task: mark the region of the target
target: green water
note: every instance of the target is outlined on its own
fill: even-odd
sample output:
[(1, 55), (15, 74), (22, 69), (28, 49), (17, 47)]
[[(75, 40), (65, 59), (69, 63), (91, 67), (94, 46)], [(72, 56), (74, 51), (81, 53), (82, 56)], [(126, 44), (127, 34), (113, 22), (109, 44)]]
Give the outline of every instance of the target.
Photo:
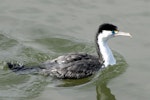
[[(149, 65), (150, 56), (149, 52), (150, 46), (149, 42), (150, 10), (150, 4), (149, 0), (124, 0), (126, 1), (117, 0), (55, 0), (0, 0), (0, 71), (0, 100), (149, 100), (150, 96), (149, 73), (150, 69)], [(9, 70), (4, 66), (6, 62), (17, 62), (30, 65), (37, 64), (64, 54), (72, 52), (86, 52), (90, 54), (96, 54), (94, 40), (98, 26), (104, 22), (109, 22), (118, 26), (120, 30), (132, 33), (133, 38), (119, 37), (113, 39), (109, 41), (109, 45), (114, 51), (115, 56), (118, 64), (113, 67), (103, 70), (96, 75), (88, 78), (77, 80), (59, 80), (39, 75), (17, 75)]]

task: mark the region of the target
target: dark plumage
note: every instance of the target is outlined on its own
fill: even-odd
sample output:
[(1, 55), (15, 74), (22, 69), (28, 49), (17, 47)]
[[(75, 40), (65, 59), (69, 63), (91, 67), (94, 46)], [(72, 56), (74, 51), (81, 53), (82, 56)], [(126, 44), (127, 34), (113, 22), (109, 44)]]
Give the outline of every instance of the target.
[(60, 78), (82, 78), (92, 75), (100, 69), (102, 65), (99, 61), (100, 60), (96, 57), (91, 55), (80, 53), (75, 53), (73, 54), (69, 54), (62, 56), (59, 57), (53, 60), (49, 61), (46, 62), (42, 64), (42, 68), (43, 67), (45, 68), (44, 73), (48, 73), (50, 76), (54, 76)]
[(8, 63), (8, 65), (11, 70), (20, 74), (35, 73), (37, 73), (42, 74), (59, 78), (66, 79), (75, 79), (87, 77), (92, 75), (96, 73), (101, 68), (102, 64), (103, 63), (100, 63), (98, 58), (94, 56), (86, 54), (87, 53), (74, 53), (70, 54), (67, 54), (63, 56), (59, 56), (58, 58), (51, 60), (49, 60), (43, 63), (38, 66), (29, 66), (31, 67), (25, 66), (21, 66), (17, 64), (14, 64)]
[(105, 23), (101, 25), (100, 24), (97, 34), (102, 33), (103, 30), (107, 30), (111, 31), (118, 30), (117, 26), (113, 25), (114, 24)]

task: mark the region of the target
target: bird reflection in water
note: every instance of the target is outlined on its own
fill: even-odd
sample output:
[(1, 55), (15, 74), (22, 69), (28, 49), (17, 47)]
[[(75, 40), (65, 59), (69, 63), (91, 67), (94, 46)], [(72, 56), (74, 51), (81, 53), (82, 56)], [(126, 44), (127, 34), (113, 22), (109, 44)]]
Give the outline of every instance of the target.
[(101, 84), (96, 86), (97, 98), (97, 100), (116, 100), (115, 95), (112, 94), (110, 88), (107, 87), (107, 83), (103, 83)]
[(112, 67), (110, 67), (107, 69), (103, 70), (101, 75), (100, 75), (98, 79), (100, 79), (96, 81), (96, 86), (97, 100), (116, 100), (115, 96), (111, 91), (111, 90), (107, 85), (108, 82), (113, 78), (117, 77), (124, 72), (125, 72), (126, 69), (128, 65), (125, 61), (123, 57), (122, 56), (117, 54), (117, 59), (119, 60), (119, 64), (116, 65)]

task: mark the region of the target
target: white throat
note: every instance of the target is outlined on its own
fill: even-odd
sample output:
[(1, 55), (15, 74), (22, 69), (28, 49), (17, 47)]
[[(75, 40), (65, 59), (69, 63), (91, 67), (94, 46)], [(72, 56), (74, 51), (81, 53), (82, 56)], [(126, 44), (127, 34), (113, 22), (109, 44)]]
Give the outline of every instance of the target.
[(107, 66), (116, 64), (116, 61), (112, 53), (112, 52), (107, 43), (107, 38), (106, 40), (99, 34), (98, 38), (98, 42), (97, 40), (100, 50), (100, 51), (104, 60), (104, 64), (106, 68)]

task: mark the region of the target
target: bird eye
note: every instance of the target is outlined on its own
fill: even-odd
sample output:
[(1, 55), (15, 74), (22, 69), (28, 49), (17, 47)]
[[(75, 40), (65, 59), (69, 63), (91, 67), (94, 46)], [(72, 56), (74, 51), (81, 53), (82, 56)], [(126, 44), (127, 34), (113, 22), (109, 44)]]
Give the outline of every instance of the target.
[(118, 30), (113, 30), (112, 33), (113, 35), (119, 32)]
[(115, 33), (114, 29), (112, 32), (113, 36)]

